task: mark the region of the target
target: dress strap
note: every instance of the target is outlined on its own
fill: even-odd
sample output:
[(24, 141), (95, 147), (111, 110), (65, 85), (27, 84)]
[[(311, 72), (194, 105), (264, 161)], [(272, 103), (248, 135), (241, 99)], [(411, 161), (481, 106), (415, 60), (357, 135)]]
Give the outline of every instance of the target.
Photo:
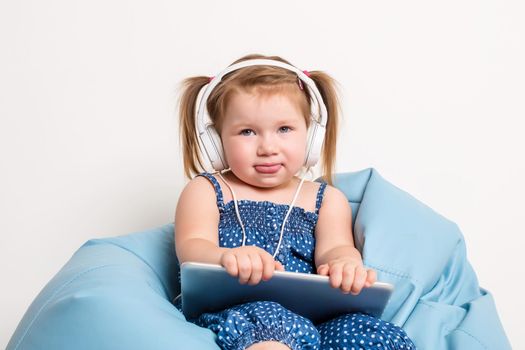
[(316, 204), (315, 213), (318, 214), (319, 214), (320, 207), (321, 207), (324, 194), (327, 184), (328, 183), (321, 183), (320, 185), (317, 194), (316, 200)]
[(211, 174), (207, 172), (206, 172), (196, 175), (198, 176), (202, 176), (208, 179), (212, 184), (215, 190), (216, 195), (216, 199), (217, 205), (220, 211), (222, 211), (224, 206), (223, 194), (221, 188), (221, 187), (217, 179)]

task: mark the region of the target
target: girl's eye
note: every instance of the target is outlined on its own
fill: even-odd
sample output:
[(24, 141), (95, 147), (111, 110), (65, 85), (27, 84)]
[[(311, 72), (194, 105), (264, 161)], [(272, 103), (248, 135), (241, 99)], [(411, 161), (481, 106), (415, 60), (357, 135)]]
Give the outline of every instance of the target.
[(279, 132), (286, 133), (291, 131), (291, 128), (287, 126), (284, 126), (279, 128)]
[(240, 134), (244, 136), (250, 136), (250, 135), (254, 134), (253, 130), (249, 129), (244, 129), (242, 130), (241, 130)]

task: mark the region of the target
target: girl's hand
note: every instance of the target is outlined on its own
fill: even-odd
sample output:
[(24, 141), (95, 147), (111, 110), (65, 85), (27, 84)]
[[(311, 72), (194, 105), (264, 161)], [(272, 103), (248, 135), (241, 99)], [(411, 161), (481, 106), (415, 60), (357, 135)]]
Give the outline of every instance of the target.
[(376, 272), (371, 269), (367, 269), (363, 266), (362, 261), (354, 258), (339, 258), (321, 265), (317, 268), (317, 273), (321, 275), (328, 276), (331, 286), (335, 288), (340, 288), (343, 293), (351, 293), (355, 295), (359, 294), (363, 287), (370, 287), (376, 280)]
[(258, 284), (261, 280), (266, 281), (272, 277), (275, 270), (285, 271), (281, 263), (277, 261), (267, 252), (261, 248), (254, 246), (244, 246), (241, 247), (229, 249), (222, 254), (220, 261), (221, 264), (231, 276), (239, 278), (239, 283), (244, 284), (254, 285)]

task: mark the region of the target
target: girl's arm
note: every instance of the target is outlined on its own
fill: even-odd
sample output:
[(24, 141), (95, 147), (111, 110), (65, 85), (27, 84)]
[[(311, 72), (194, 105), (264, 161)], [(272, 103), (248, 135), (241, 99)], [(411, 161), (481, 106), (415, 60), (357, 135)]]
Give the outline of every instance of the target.
[(220, 248), (218, 244), (218, 232), (219, 214), (215, 198), (216, 198), (214, 190), (207, 179), (199, 176), (188, 183), (180, 195), (175, 214), (175, 243), (177, 256), (180, 263), (190, 261), (217, 264), (220, 264), (221, 257), (226, 248)]
[(345, 195), (337, 189), (327, 185), (322, 205), (319, 212), (319, 216), (315, 231), (316, 239), (315, 258), (318, 274), (329, 276), (332, 287), (339, 288), (346, 293), (350, 292), (357, 295), (363, 287), (367, 287), (374, 283), (376, 279), (375, 271), (366, 269), (363, 265), (361, 255), (354, 245), (352, 229), (352, 215), (351, 208)]

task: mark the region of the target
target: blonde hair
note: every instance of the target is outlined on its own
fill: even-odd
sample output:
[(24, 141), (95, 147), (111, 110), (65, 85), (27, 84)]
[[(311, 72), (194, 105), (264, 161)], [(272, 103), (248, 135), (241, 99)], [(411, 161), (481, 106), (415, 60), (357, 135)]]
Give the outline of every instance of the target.
[[(310, 98), (308, 90), (299, 88), (297, 75), (291, 71), (279, 67), (265, 66), (250, 66), (228, 73), (211, 93), (207, 102), (207, 108), (211, 119), (219, 134), (227, 106), (233, 94), (240, 91), (251, 93), (266, 94), (285, 93), (296, 100), (305, 118), (307, 128), (310, 123)], [(180, 137), (183, 153), (184, 169), (185, 175), (189, 178), (203, 170), (204, 166), (202, 161), (195, 121), (196, 115), (196, 103), (199, 92), (211, 79), (206, 76), (197, 76), (185, 79), (182, 83), (182, 90), (179, 113), (180, 123)], [(328, 114), (325, 137), (321, 153), (321, 159), (323, 178), (331, 185), (335, 164), (337, 131), (339, 115), (339, 103), (336, 90), (336, 81), (327, 74), (321, 71), (310, 71), (309, 75), (316, 85), (326, 106)], [(269, 59), (289, 63), (285, 60), (277, 56), (267, 56), (255, 54), (242, 57), (231, 64), (252, 59)]]

